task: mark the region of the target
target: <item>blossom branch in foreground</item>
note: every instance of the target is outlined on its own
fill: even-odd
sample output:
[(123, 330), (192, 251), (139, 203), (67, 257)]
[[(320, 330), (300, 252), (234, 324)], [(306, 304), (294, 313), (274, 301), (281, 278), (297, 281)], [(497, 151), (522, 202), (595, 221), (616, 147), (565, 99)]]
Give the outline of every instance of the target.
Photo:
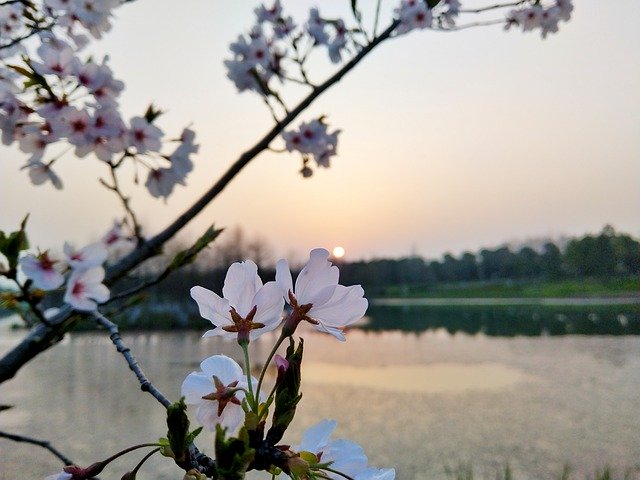
[(105, 328), (110, 334), (110, 339), (116, 347), (118, 352), (122, 354), (127, 362), (130, 368), (134, 373), (139, 381), (141, 390), (150, 393), (160, 403), (166, 408), (172, 404), (146, 376), (139, 365), (138, 361), (131, 352), (130, 348), (125, 345), (120, 336), (119, 330), (118, 326), (96, 310), (90, 314), (99, 325)]
[[(334, 74), (320, 85), (316, 87), (279, 123), (252, 147), (241, 155), (218, 181), (190, 207), (186, 210), (172, 223), (153, 237), (139, 245), (136, 249), (108, 269), (105, 283), (109, 285), (129, 272), (144, 261), (156, 255), (164, 244), (185, 226), (225, 189), (228, 184), (256, 157), (263, 151), (268, 149), (271, 142), (296, 118), (323, 93), (337, 83), (375, 48), (390, 37), (401, 21), (396, 19), (384, 31)], [(59, 314), (49, 320), (52, 326), (41, 324), (34, 327), (21, 342), (6, 354), (0, 361), (0, 383), (13, 378), (19, 369), (39, 354), (60, 341), (69, 327), (64, 328), (73, 311), (64, 307)]]
[(74, 463), (67, 457), (54, 447), (53, 447), (49, 441), (41, 440), (33, 438), (20, 435), (12, 434), (0, 431), (0, 438), (5, 438), (14, 442), (27, 443), (39, 446), (47, 450), (60, 460), (66, 465), (70, 465)]

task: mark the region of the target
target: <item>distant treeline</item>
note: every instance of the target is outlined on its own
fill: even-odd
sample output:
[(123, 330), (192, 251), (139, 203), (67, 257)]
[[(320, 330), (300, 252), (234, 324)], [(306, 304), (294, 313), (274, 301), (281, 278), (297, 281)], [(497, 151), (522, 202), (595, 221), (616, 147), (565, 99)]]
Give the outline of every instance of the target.
[[(599, 234), (570, 239), (562, 249), (550, 240), (539, 250), (526, 246), (515, 251), (505, 246), (494, 249), (483, 249), (476, 253), (466, 252), (457, 257), (446, 253), (441, 261), (430, 261), (417, 256), (394, 259), (377, 259), (366, 261), (340, 263), (341, 284), (362, 284), (369, 294), (382, 294), (387, 286), (416, 286), (427, 287), (455, 283), (518, 281), (557, 280), (591, 278), (621, 278), (640, 275), (640, 242), (629, 235), (617, 232), (607, 225)], [(186, 295), (191, 285), (202, 285), (220, 294), (228, 265), (232, 262), (254, 257), (242, 248), (243, 242), (241, 233), (236, 231), (231, 234), (227, 245), (221, 244), (211, 252), (209, 260), (200, 262), (187, 270), (173, 274), (152, 291), (157, 299), (170, 299)], [(264, 279), (273, 279), (275, 274), (272, 268), (261, 265), (261, 274)], [(246, 242), (255, 251), (256, 246)], [(261, 251), (269, 250), (265, 246)]]
[(505, 246), (494, 249), (483, 249), (476, 253), (466, 252), (458, 257), (446, 253), (441, 261), (428, 261), (418, 256), (396, 259), (384, 259), (349, 263), (341, 266), (341, 276), (347, 283), (360, 283), (372, 287), (390, 285), (405, 285), (504, 280), (556, 280), (565, 279), (626, 277), (640, 274), (640, 242), (626, 234), (616, 233), (612, 227), (607, 226), (597, 235), (587, 235), (569, 240), (563, 251), (554, 242), (547, 242), (540, 252), (526, 245), (515, 252)]

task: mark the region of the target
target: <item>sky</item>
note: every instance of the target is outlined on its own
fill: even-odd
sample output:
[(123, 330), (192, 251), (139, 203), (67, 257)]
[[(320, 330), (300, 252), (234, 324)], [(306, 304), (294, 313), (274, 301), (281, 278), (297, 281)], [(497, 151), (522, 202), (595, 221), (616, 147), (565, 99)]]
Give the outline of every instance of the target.
[[(194, 238), (210, 226), (241, 226), (248, 235), (264, 238), (276, 254), (301, 257), (312, 248), (343, 246), (348, 260), (417, 254), (430, 258), (533, 237), (575, 235), (598, 231), (606, 224), (640, 237), (640, 38), (640, 1), (620, 0), (607, 9), (597, 0), (578, 0), (572, 20), (543, 41), (538, 33), (504, 32), (500, 25), (453, 32), (417, 31), (383, 44), (304, 113), (293, 125), (326, 114), (332, 129), (340, 129), (338, 152), (329, 169), (318, 170), (312, 178), (302, 179), (297, 154), (266, 152), (257, 157), (181, 234), (182, 241)], [(254, 2), (139, 0), (119, 8), (112, 31), (89, 48), (94, 57), (108, 54), (115, 75), (127, 84), (120, 104), (126, 118), (143, 113), (150, 101), (166, 111), (157, 123), (170, 138), (191, 124), (201, 148), (185, 187), (178, 187), (167, 202), (151, 198), (142, 185), (133, 185), (133, 171), (122, 179), (148, 234), (158, 232), (210, 187), (234, 160), (272, 127), (273, 121), (258, 95), (238, 92), (226, 76), (222, 61), (230, 56), (228, 44), (252, 26)], [(15, 148), (2, 147), (0, 230), (14, 230), (26, 212), (31, 212), (28, 231), (35, 247), (60, 249), (65, 239), (80, 245), (98, 238), (122, 212), (117, 199), (96, 181), (109, 172), (96, 159), (67, 157), (55, 165), (66, 187), (58, 192), (49, 185), (33, 187), (22, 167), (27, 157)], [(284, 1), (284, 8), (301, 24), (311, 6), (319, 4), (322, 15), (349, 17), (349, 1)], [(315, 52), (310, 59), (311, 78), (319, 83), (335, 69), (327, 60), (325, 51)], [(286, 98), (298, 99), (301, 89), (285, 87)], [(382, 6), (386, 22), (396, 2), (387, 1)], [(464, 6), (481, 5), (487, 2), (467, 0)], [(365, 23), (372, 23), (372, 15), (365, 10)], [(374, 2), (359, 2), (367, 9)], [(483, 18), (501, 18), (498, 13)]]

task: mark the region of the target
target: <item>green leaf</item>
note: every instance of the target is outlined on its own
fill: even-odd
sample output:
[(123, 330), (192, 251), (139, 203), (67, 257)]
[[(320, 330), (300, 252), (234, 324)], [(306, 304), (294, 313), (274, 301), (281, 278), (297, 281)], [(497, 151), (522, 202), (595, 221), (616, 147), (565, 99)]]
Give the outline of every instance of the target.
[(147, 122), (151, 123), (163, 113), (165, 113), (163, 111), (154, 107), (151, 103), (144, 114), (144, 118), (148, 121)]
[(7, 65), (7, 67), (31, 79), (33, 76), (33, 72), (30, 71), (23, 67), (15, 65)]
[(194, 261), (198, 254), (212, 242), (213, 242), (224, 229), (215, 229), (213, 225), (205, 231), (205, 232), (195, 243), (193, 246), (176, 254), (170, 263), (167, 268), (167, 272), (170, 272)]
[(218, 424), (216, 427), (215, 450), (216, 454), (217, 470), (219, 478), (227, 480), (244, 480), (246, 471), (253, 460), (255, 456), (255, 450), (250, 447), (249, 435), (246, 429), (242, 427), (237, 437), (226, 438), (226, 429), (224, 429)]
[(29, 244), (25, 230), (27, 220), (29, 216), (28, 213), (21, 223), (20, 230), (12, 233), (7, 237), (3, 231), (0, 237), (0, 251), (8, 260), (10, 269), (14, 270), (17, 267), (19, 254), (20, 252), (29, 248)]
[(294, 341), (290, 338), (290, 344), (287, 349), (286, 358), (289, 364), (287, 369), (284, 373), (276, 388), (275, 399), (275, 407), (273, 416), (272, 425), (267, 434), (267, 441), (272, 445), (277, 444), (282, 438), (286, 430), (294, 417), (297, 405), (302, 397), (302, 393), (299, 393), (301, 378), (300, 372), (303, 354), (303, 341), (302, 337), (296, 350)]
[(175, 455), (171, 449), (169, 440), (166, 438), (161, 438), (157, 441), (160, 447), (160, 454), (166, 457), (173, 458), (175, 458)]
[(442, 0), (425, 0), (425, 2), (430, 9), (431, 9), (438, 5), (441, 1)]
[(189, 433), (189, 420), (186, 411), (186, 405), (184, 402), (184, 396), (179, 401), (174, 403), (167, 408), (167, 418), (168, 432), (167, 436), (170, 448), (174, 454), (174, 458), (179, 462), (184, 461), (188, 450), (189, 442), (187, 440)]
[(357, 0), (351, 0), (351, 7), (354, 17), (359, 20), (361, 18), (361, 14), (360, 13), (357, 9)]

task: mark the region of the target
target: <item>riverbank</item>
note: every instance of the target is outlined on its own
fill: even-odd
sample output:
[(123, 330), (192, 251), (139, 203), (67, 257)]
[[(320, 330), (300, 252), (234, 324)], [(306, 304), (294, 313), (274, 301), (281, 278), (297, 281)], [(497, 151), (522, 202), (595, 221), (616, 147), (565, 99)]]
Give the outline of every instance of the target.
[(432, 285), (428, 286), (420, 285), (416, 286), (396, 285), (385, 287), (378, 297), (385, 298), (426, 298), (449, 299), (471, 299), (482, 298), (486, 299), (507, 298), (552, 299), (578, 298), (582, 299), (599, 298), (603, 299), (618, 298), (637, 299), (631, 303), (640, 302), (640, 278), (631, 277), (625, 278), (591, 279), (546, 281), (511, 281), (489, 282), (474, 282)]

